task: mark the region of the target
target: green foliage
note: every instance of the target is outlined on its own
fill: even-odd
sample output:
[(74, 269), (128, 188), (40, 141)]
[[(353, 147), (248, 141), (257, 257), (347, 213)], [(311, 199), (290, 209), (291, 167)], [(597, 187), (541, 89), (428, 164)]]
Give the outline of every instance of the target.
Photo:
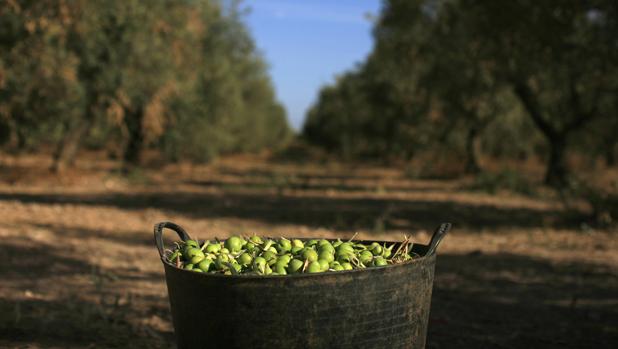
[[(504, 2), (489, 0), (386, 0), (374, 27), (375, 46), (367, 60), (351, 71), (339, 77), (334, 85), (323, 88), (316, 103), (309, 112), (302, 132), (306, 139), (346, 158), (410, 158), (428, 149), (443, 149), (453, 154), (452, 159), (465, 164), (462, 168), (470, 172), (478, 172), (477, 152), (482, 151), (505, 157), (524, 157), (538, 154), (548, 159), (546, 181), (551, 184), (563, 184), (567, 176), (566, 153), (575, 149), (593, 154), (605, 153), (608, 160), (615, 158), (615, 115), (618, 110), (618, 48), (615, 44), (615, 35), (618, 31), (618, 4), (610, 0), (583, 2), (519, 0)], [(582, 131), (591, 139), (596, 132), (598, 141), (582, 142)]]
[(107, 147), (111, 143), (118, 147), (127, 163), (139, 163), (141, 151), (147, 147), (160, 149), (168, 158), (205, 161), (223, 152), (238, 151), (254, 151), (283, 143), (291, 135), (282, 106), (277, 102), (265, 65), (244, 25), (239, 2), (209, 0), (165, 2), (146, 2), (135, 0), (92, 1), (80, 0), (70, 2), (45, 0), (37, 2), (8, 1), (0, 5), (0, 139), (11, 148), (22, 149), (57, 143), (56, 162), (71, 162), (77, 148), (84, 144), (90, 147)]

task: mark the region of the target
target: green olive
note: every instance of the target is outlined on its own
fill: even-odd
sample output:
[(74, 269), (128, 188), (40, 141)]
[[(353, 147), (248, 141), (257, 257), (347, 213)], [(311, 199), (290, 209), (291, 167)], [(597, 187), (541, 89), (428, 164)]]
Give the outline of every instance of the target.
[(222, 254), (230, 254), (230, 253), (229, 249), (225, 248), (222, 248), (219, 252)]
[(379, 243), (375, 242), (373, 242), (369, 248), (372, 253), (374, 256), (378, 256), (381, 255), (383, 250), (381, 245)]
[(299, 239), (295, 239), (293, 240), (292, 241), (292, 247), (298, 247), (302, 248), (304, 247), (304, 243), (300, 240)]
[(207, 246), (211, 244), (212, 243), (208, 240), (205, 240), (200, 248), (203, 252)]
[(232, 236), (226, 240), (224, 244), (225, 248), (234, 253), (235, 253), (241, 250), (242, 248), (243, 243), (242, 239), (238, 236)]
[(341, 244), (336, 248), (336, 252), (339, 253), (354, 253), (354, 249), (352, 244), (350, 242), (346, 242)]
[(393, 249), (394, 245), (394, 244), (389, 247), (385, 248), (383, 248), (383, 252), (382, 256), (385, 258), (387, 258), (391, 256), (391, 250)]
[(203, 260), (205, 259), (205, 256), (203, 255), (196, 255), (190, 259), (190, 263), (193, 264), (198, 264)]
[(336, 251), (334, 247), (330, 244), (325, 244), (327, 245), (322, 245), (318, 247), (318, 252), (321, 253), (327, 252), (330, 253), (334, 254)]
[(321, 267), (321, 271), (327, 271), (329, 268), (329, 262), (323, 259), (319, 259), (318, 262), (319, 263)]
[(323, 260), (327, 260), (325, 261), (330, 262), (334, 261), (334, 254), (329, 252), (320, 252), (318, 258), (318, 259)]
[(277, 247), (277, 248), (280, 253), (284, 253), (290, 251), (292, 247), (291, 241), (283, 238), (278, 242)]
[(312, 249), (305, 249), (304, 253), (303, 251), (302, 257), (310, 262), (314, 262), (318, 260), (318, 255), (316, 251)]
[(332, 243), (333, 247), (337, 248), (339, 246), (342, 244), (342, 241), (338, 239), (338, 240)]
[(391, 256), (391, 250), (387, 248), (382, 249), (383, 252), (382, 257), (387, 258)]
[(287, 275), (287, 272), (285, 267), (275, 267), (273, 272), (272, 275)]
[(233, 261), (229, 263), (234, 269), (237, 272), (235, 273), (240, 273), (242, 269), (242, 266), (236, 262), (234, 261)]
[(318, 242), (318, 247), (326, 245), (331, 245), (331, 244), (328, 240), (324, 239), (323, 239), (319, 241)]
[(198, 268), (205, 272), (208, 272), (213, 264), (213, 262), (212, 261), (208, 259), (204, 259), (198, 264)]
[(342, 254), (337, 254), (337, 258), (336, 256), (337, 261), (342, 262), (350, 262), (353, 258), (353, 254), (351, 253), (340, 253)]
[(263, 240), (258, 236), (254, 235), (249, 238), (249, 239), (251, 242), (257, 245), (259, 245), (263, 244)]
[(201, 273), (202, 273), (204, 272), (200, 269), (198, 268), (195, 268), (191, 269), (191, 271)]
[(289, 264), (284, 261), (277, 260), (275, 264), (274, 262), (274, 266), (280, 266), (287, 267), (288, 265)]
[(272, 246), (274, 245), (274, 241), (269, 239), (265, 241), (262, 247), (262, 250), (266, 251), (267, 250)]
[(262, 254), (262, 257), (268, 262), (272, 260), (276, 260), (277, 258), (277, 254), (269, 250), (268, 250)]
[(343, 262), (342, 264), (341, 262), (341, 266), (345, 269), (343, 270), (353, 270), (353, 265), (352, 267), (351, 263), (347, 262)]
[(296, 259), (292, 259), (288, 264), (287, 270), (290, 274), (294, 274), (299, 272), (301, 271), (304, 264), (304, 262), (300, 260)]
[(215, 260), (215, 265), (218, 270), (223, 270), (228, 268), (227, 265), (228, 262), (229, 264), (229, 256), (225, 254), (219, 254)]
[(194, 267), (194, 265), (192, 264), (185, 264), (184, 267), (185, 270), (192, 270)]
[(210, 253), (216, 253), (220, 251), (222, 246), (217, 243), (213, 243), (215, 244), (210, 244), (205, 248), (205, 252)]
[(193, 247), (195, 248), (199, 247), (199, 245), (197, 241), (193, 240), (189, 240), (185, 241), (185, 246), (189, 247)]
[(384, 266), (388, 265), (388, 264), (385, 258), (380, 256), (378, 256), (374, 258), (373, 262), (373, 266)]
[(255, 271), (264, 275), (267, 264), (267, 261), (262, 257), (257, 257), (255, 258), (254, 258), (252, 267), (253, 271)]
[(341, 271), (345, 270), (343, 266), (338, 264), (339, 265), (335, 265), (335, 266), (331, 268), (336, 271)]
[(251, 252), (255, 250), (256, 249), (256, 245), (252, 242), (247, 242), (245, 246), (243, 247), (249, 252)]
[(242, 265), (246, 266), (250, 264), (252, 264), (251, 263), (253, 259), (251, 255), (245, 252), (238, 257), (238, 262)]
[(205, 259), (208, 259), (214, 261), (216, 259), (217, 255), (213, 253), (209, 253), (205, 255)]
[(365, 250), (360, 253), (358, 258), (360, 262), (367, 266), (372, 261), (373, 257), (373, 253), (369, 251)]
[(296, 246), (291, 248), (290, 252), (295, 255), (296, 254), (297, 254), (305, 248), (303, 247)]
[(322, 267), (320, 263), (316, 261), (312, 262), (308, 265), (307, 270), (308, 273), (317, 273), (322, 271)]
[(318, 240), (312, 239), (313, 240), (309, 240), (306, 244), (306, 246), (310, 246), (309, 247), (316, 245), (318, 242)]
[(272, 268), (274, 272), (275, 272), (280, 275), (286, 275), (287, 273), (286, 269), (286, 265), (282, 263), (278, 262), (272, 267)]
[(193, 257), (198, 256), (202, 257), (203, 258), (205, 256), (201, 249), (197, 248), (191, 248), (187, 249), (184, 255), (187, 260), (191, 260)]
[(291, 259), (291, 256), (286, 254), (287, 255), (283, 255), (279, 257), (278, 256), (277, 263), (282, 263), (286, 265), (286, 267)]

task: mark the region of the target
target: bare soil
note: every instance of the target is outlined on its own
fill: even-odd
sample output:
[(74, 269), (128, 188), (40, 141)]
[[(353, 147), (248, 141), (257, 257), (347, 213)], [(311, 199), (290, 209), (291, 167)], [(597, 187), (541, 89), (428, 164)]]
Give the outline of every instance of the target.
[(235, 233), (313, 237), (351, 237), (356, 231), (362, 239), (402, 240), (404, 234), (412, 235), (414, 241), (427, 242), (434, 227), (445, 220), (454, 223), (454, 229), (440, 246), (427, 342), (429, 348), (513, 348), (532, 347), (555, 348), (615, 348), (618, 343), (618, 232), (614, 229), (597, 230), (588, 225), (586, 205), (567, 208), (550, 195), (524, 196), (503, 192), (492, 195), (468, 189), (470, 180), (412, 180), (400, 169), (335, 164), (307, 165), (272, 163), (258, 157), (232, 157), (204, 166), (181, 164), (134, 171), (122, 177), (114, 160), (80, 159), (76, 168), (60, 175), (49, 174), (49, 158), (41, 156), (14, 157), (0, 153), (0, 348), (169, 348), (175, 345), (162, 266), (152, 242), (152, 225), (166, 219), (183, 225), (195, 238), (225, 237)]

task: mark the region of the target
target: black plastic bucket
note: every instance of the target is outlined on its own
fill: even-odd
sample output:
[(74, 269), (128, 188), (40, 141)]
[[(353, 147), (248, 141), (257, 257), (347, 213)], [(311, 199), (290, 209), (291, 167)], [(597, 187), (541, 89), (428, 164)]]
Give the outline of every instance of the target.
[(423, 257), (400, 264), (359, 270), (275, 276), (232, 275), (197, 273), (177, 268), (165, 259), (162, 235), (164, 227), (176, 231), (182, 240), (190, 239), (187, 233), (175, 223), (163, 222), (155, 226), (155, 241), (164, 265), (178, 349), (192, 348), (287, 348), (424, 348), (429, 314), (437, 246), (450, 228), (450, 223), (443, 224), (437, 229), (428, 245), (414, 244), (412, 250)]

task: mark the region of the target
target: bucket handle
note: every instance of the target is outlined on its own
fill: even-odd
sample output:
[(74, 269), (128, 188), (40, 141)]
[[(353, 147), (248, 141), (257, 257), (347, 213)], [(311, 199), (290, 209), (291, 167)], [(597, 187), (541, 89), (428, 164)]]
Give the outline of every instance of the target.
[(164, 252), (163, 233), (163, 229), (166, 228), (170, 229), (176, 232), (183, 242), (191, 239), (187, 232), (183, 228), (176, 224), (171, 222), (160, 222), (154, 226), (154, 238), (155, 244), (161, 257), (164, 258)]
[(446, 235), (450, 229), (452, 225), (451, 223), (442, 223), (435, 231), (431, 239), (426, 253), (425, 256), (429, 256), (435, 253), (438, 246), (442, 240)]

